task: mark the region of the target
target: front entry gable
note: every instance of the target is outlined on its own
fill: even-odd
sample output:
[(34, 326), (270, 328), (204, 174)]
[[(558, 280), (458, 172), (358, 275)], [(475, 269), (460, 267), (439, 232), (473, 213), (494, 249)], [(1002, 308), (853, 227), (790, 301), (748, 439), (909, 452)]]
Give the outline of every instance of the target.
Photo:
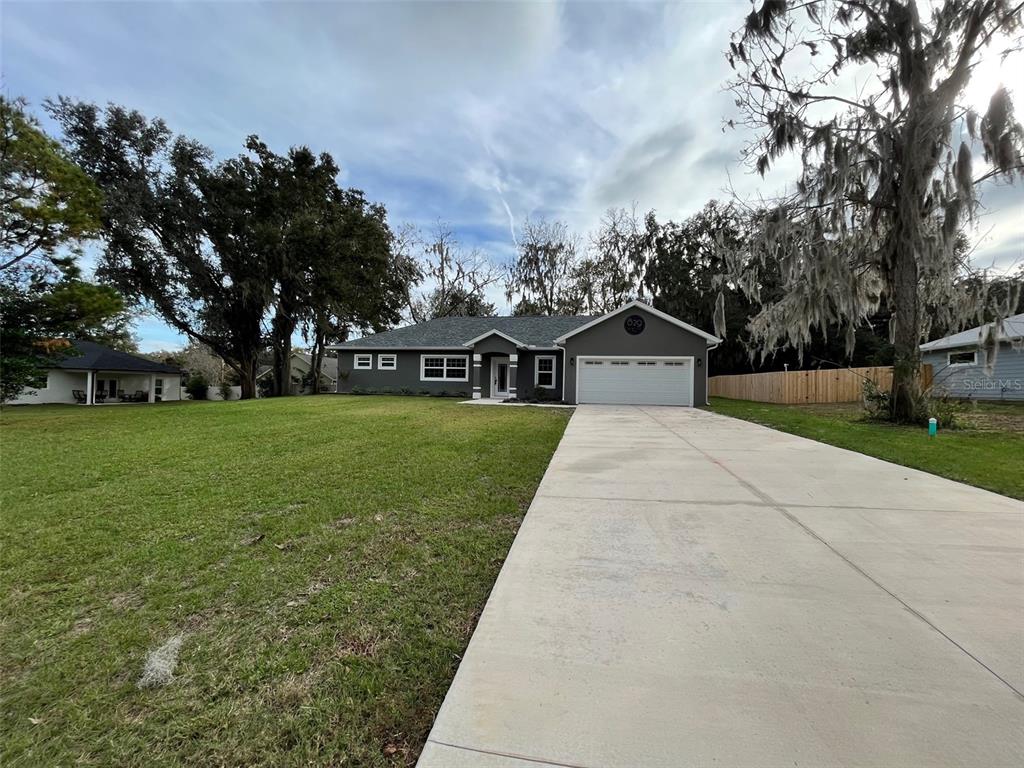
[(471, 348), (475, 354), (496, 354), (512, 355), (516, 354), (518, 348), (527, 346), (514, 338), (495, 329), (493, 329), (466, 342), (465, 346)]

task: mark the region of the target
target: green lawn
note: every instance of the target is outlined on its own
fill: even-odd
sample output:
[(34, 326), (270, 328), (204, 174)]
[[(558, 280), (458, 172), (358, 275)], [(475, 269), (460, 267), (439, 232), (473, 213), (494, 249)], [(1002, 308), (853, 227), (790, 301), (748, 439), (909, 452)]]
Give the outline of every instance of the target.
[[(273, 400), (84, 408), (71, 406), (7, 408), (0, 413), (2, 622), (0, 632), (0, 761), (5, 767), (52, 765), (303, 765), (390, 766), (414, 763), (502, 562), (568, 419), (567, 412), (554, 409), (468, 407), (446, 399), (321, 396)], [(164, 687), (137, 687), (147, 654), (178, 634), (183, 640), (174, 680)]]
[(865, 420), (861, 407), (854, 405), (825, 405), (791, 406), (718, 398), (712, 398), (711, 410), (922, 470), (1024, 500), (1024, 405), (979, 405), (966, 415), (967, 428), (955, 430), (941, 430), (935, 438), (929, 438), (925, 427), (894, 426)]

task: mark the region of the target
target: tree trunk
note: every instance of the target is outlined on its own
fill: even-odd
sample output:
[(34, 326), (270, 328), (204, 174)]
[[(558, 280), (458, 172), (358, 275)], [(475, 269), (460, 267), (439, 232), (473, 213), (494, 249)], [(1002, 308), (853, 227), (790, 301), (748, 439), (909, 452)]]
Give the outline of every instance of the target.
[(313, 379), (313, 394), (319, 394), (321, 365), (324, 355), (324, 332), (320, 323), (317, 323), (314, 332), (314, 341), (311, 353), (311, 372)]
[(242, 363), (235, 368), (240, 380), (240, 400), (254, 399), (256, 396), (256, 383), (257, 361), (254, 359)]
[(290, 312), (279, 309), (272, 322), (273, 370), (273, 396), (286, 396), (291, 394), (291, 366), (292, 338), (297, 324)]
[(918, 287), (918, 263), (911, 246), (902, 243), (897, 245), (891, 286), (893, 291), (893, 323), (894, 363), (891, 396), (891, 419), (898, 423), (909, 423), (915, 421), (918, 415), (921, 396), (920, 373)]
[(911, 115), (899, 139), (896, 150), (899, 169), (894, 197), (895, 207), (889, 265), (889, 287), (892, 292), (894, 361), (889, 417), (896, 423), (912, 423), (918, 418), (921, 404), (920, 371), (920, 322), (919, 267), (923, 249), (930, 247), (926, 241), (926, 201), (937, 160), (940, 155), (943, 126), (948, 116), (949, 108), (927, 91), (929, 68), (921, 62), (915, 68), (914, 84), (910, 90), (908, 111)]

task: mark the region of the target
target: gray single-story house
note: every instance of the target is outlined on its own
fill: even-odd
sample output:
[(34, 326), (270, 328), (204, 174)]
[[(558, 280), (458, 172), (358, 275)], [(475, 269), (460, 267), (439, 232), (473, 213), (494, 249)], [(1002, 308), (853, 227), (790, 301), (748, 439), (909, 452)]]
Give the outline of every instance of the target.
[[(955, 397), (982, 400), (1001, 400), (1024, 401), (1024, 312), (1004, 319), (997, 330), (990, 323), (920, 345), (923, 363), (933, 366), (933, 390), (938, 394), (947, 394)], [(986, 358), (985, 341), (993, 330), (997, 332), (998, 348), (991, 373), (986, 370)]]
[(603, 316), (444, 317), (330, 346), (338, 352), (338, 391), (444, 393), (469, 397), (498, 399), (535, 397), (572, 404), (586, 403), (702, 406), (707, 403), (707, 354), (722, 340), (640, 301), (634, 301)]
[(46, 378), (44, 386), (25, 389), (17, 398), (11, 401), (12, 405), (74, 403), (85, 404), (181, 400), (181, 372), (178, 367), (158, 362), (141, 356), (119, 351), (91, 341), (71, 341), (71, 347), (64, 356), (54, 360), (46, 366)]

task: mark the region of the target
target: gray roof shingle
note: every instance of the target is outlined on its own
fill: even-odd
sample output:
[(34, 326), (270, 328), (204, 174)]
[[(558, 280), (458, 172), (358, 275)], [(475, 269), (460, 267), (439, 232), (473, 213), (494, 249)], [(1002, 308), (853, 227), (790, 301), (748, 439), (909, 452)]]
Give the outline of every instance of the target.
[(52, 362), (51, 367), (65, 369), (79, 369), (113, 371), (159, 373), (180, 373), (180, 368), (136, 355), (116, 350), (91, 341), (71, 341), (72, 348), (66, 356)]
[[(935, 340), (920, 345), (920, 350), (925, 352), (960, 347), (980, 347), (984, 339), (984, 331), (987, 331), (991, 324), (986, 324)], [(1013, 341), (1024, 338), (1024, 313), (1004, 318), (998, 337), (1000, 341)]]
[(520, 317), (450, 317), (438, 318), (418, 324), (371, 335), (332, 346), (336, 348), (380, 348), (384, 349), (460, 347), (466, 342), (491, 330), (497, 330), (530, 347), (553, 347), (556, 338), (593, 320), (594, 316), (524, 316)]

